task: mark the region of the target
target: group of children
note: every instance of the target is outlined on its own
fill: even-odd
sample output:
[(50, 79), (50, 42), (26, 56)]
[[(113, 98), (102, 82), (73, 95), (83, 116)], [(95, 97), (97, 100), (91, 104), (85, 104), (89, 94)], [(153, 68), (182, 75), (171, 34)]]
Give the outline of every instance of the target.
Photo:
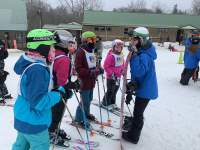
[[(48, 150), (50, 145), (49, 136), (52, 141), (57, 141), (63, 143), (65, 139), (70, 140), (71, 138), (65, 131), (60, 129), (59, 123), (61, 122), (67, 100), (70, 99), (75, 91), (79, 90), (81, 99), (77, 108), (75, 116), (75, 122), (84, 127), (90, 128), (90, 121), (96, 120), (95, 116), (90, 112), (90, 105), (93, 98), (93, 92), (98, 75), (103, 75), (105, 70), (107, 82), (107, 90), (102, 100), (101, 106), (110, 109), (116, 109), (116, 94), (120, 85), (120, 79), (124, 72), (125, 62), (123, 52), (124, 42), (119, 39), (113, 40), (111, 49), (109, 49), (103, 65), (104, 69), (102, 67), (94, 53), (96, 40), (96, 34), (88, 30), (82, 34), (82, 43), (77, 50), (75, 40), (70, 32), (66, 31), (56, 31), (53, 33), (45, 29), (36, 29), (29, 32), (27, 36), (27, 46), (28, 50), (23, 54), (15, 64), (14, 71), (21, 76), (19, 83), (18, 96), (14, 108), (14, 127), (18, 132), (16, 141), (13, 145), (13, 150), (27, 150), (30, 148), (33, 150)], [(131, 124), (128, 132), (123, 132), (122, 136), (124, 139), (136, 144), (138, 141), (143, 125), (143, 113), (150, 99), (154, 99), (158, 96), (156, 75), (154, 61), (156, 58), (155, 48), (148, 39), (149, 35), (147, 28), (140, 27), (135, 29), (131, 37), (131, 47), (136, 47), (137, 51), (134, 51), (130, 62), (131, 72), (131, 81), (128, 85), (130, 90), (133, 82), (137, 82), (138, 88), (129, 93), (130, 97), (126, 101), (127, 105), (131, 101), (133, 92), (136, 93), (136, 97), (134, 111), (134, 117), (130, 120)], [(74, 63), (78, 81), (71, 81), (72, 68)], [(70, 59), (72, 55), (76, 55), (73, 63)]]

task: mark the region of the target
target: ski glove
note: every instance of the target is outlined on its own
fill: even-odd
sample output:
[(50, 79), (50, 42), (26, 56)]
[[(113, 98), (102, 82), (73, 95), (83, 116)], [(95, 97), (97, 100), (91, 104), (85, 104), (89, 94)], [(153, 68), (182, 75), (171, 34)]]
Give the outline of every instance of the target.
[(131, 103), (130, 102), (133, 98), (132, 97), (132, 93), (128, 93), (126, 96), (126, 98), (125, 102), (127, 105)]
[(65, 86), (66, 90), (68, 87), (68, 89), (72, 89), (78, 91), (80, 88), (80, 84), (78, 80), (78, 78), (76, 81), (72, 82), (70, 82), (66, 85)]
[(127, 90), (126, 93), (133, 93), (135, 90), (136, 92), (136, 90), (138, 87), (138, 83), (135, 81), (132, 81), (128, 82), (126, 86)]
[(104, 73), (104, 71), (100, 66), (99, 68), (91, 69), (90, 72), (90, 76), (91, 78), (95, 78), (99, 75)]
[(128, 46), (128, 50), (134, 54), (136, 54), (137, 56), (138, 50), (135, 46), (134, 46), (131, 44)]
[(64, 99), (66, 102), (66, 100), (71, 98), (73, 94), (73, 92), (65, 86), (59, 86), (59, 87), (52, 90), (53, 91), (59, 92)]

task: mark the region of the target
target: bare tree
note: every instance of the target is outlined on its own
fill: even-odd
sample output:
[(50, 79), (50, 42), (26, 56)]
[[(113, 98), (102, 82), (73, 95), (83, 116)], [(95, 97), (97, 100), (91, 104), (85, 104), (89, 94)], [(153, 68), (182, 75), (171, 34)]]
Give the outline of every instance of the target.
[(152, 5), (152, 9), (153, 9), (155, 13), (160, 14), (164, 13), (164, 10), (161, 3), (159, 2), (161, 1), (157, 1), (153, 3), (155, 4)]
[(136, 10), (145, 9), (146, 7), (146, 1), (144, 0), (138, 0), (134, 1), (136, 0), (132, 0), (128, 6), (129, 9)]
[(198, 15), (200, 15), (200, 0), (193, 0), (192, 3), (192, 10), (193, 14)]

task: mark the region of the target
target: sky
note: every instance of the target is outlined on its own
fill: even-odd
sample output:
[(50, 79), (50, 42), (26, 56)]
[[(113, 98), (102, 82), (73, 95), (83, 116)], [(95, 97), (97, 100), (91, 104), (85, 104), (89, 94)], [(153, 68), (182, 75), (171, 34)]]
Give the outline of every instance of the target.
[[(166, 11), (168, 11), (172, 10), (172, 9), (175, 4), (178, 4), (178, 9), (183, 9), (181, 10), (190, 9), (191, 7), (192, 0), (146, 0), (147, 6), (148, 8), (152, 8), (152, 6), (154, 6), (158, 4)], [(103, 4), (103, 10), (111, 11), (114, 9), (112, 8), (117, 8), (126, 6), (133, 0), (102, 0)], [(60, 3), (59, 1), (63, 1), (63, 4), (65, 4), (64, 0), (45, 0), (47, 1), (54, 5), (56, 5)]]

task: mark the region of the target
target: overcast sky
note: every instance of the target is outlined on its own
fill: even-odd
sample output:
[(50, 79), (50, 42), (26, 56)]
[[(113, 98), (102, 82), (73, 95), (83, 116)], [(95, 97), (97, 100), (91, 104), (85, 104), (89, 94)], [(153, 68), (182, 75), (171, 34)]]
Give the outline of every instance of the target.
[[(178, 8), (183, 10), (188, 9), (192, 8), (191, 7), (192, 0), (146, 0), (147, 4), (148, 9), (149, 8), (152, 8), (153, 5), (157, 5), (159, 3), (161, 6), (165, 11), (169, 11), (172, 10), (173, 6), (176, 4), (178, 4)], [(125, 6), (127, 6), (127, 4), (128, 4), (133, 0), (102, 0), (103, 4), (103, 10), (113, 10), (113, 8), (117, 8)], [(48, 1), (52, 4), (55, 5), (60, 4), (59, 2), (59, 0), (46, 0)], [(63, 1), (63, 4), (65, 4), (64, 0), (61, 0), (60, 1)]]

